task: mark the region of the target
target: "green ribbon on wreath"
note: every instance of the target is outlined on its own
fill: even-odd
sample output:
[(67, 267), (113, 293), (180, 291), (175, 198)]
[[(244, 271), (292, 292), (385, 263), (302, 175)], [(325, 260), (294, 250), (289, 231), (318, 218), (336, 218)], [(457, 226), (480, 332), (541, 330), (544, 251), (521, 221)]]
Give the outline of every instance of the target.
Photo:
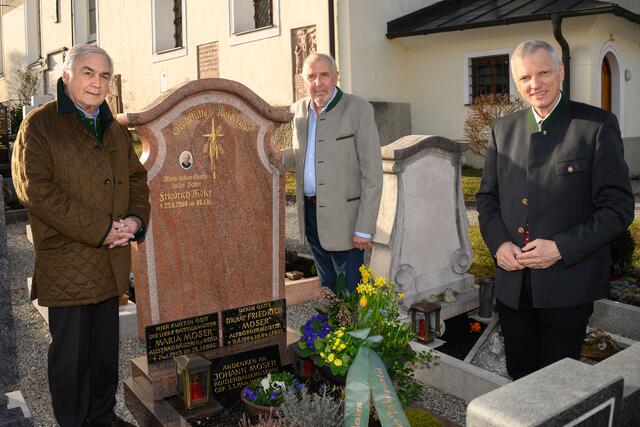
[(396, 393), (383, 361), (374, 349), (383, 341), (381, 336), (369, 336), (370, 329), (362, 329), (349, 332), (353, 337), (364, 340), (359, 349), (357, 354), (350, 367), (346, 379), (344, 427), (359, 427), (368, 426), (371, 396), (382, 426), (405, 427), (410, 426)]

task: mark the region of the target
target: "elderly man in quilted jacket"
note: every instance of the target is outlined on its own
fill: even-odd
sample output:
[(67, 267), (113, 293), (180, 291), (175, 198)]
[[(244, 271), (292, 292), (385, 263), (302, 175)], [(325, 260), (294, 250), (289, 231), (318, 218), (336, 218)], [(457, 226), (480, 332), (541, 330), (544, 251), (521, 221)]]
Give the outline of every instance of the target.
[(49, 307), (49, 326), (52, 338), (48, 356), (49, 385), (56, 419), (62, 427), (131, 425), (116, 417), (114, 410), (118, 376), (119, 325), (118, 314), (119, 296), (127, 291), (130, 271), (130, 241), (141, 239), (149, 219), (148, 189), (145, 170), (134, 153), (127, 131), (114, 119), (105, 100), (113, 70), (111, 57), (97, 46), (79, 45), (68, 52), (58, 84), (57, 99), (34, 110), (23, 121), (15, 143), (12, 162), (13, 174), (17, 194), (28, 210), (35, 248), (35, 262), (32, 298), (38, 298), (40, 305)]

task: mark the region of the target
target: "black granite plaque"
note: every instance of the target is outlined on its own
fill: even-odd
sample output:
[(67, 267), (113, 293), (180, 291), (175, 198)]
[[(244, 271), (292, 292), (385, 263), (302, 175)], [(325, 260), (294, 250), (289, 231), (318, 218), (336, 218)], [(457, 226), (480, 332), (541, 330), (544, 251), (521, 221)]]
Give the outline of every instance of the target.
[(218, 358), (212, 360), (212, 393), (219, 396), (229, 392), (243, 389), (252, 380), (265, 377), (270, 373), (275, 373), (281, 371), (281, 364), (279, 350), (279, 346), (276, 345), (234, 354)]
[(253, 341), (259, 339), (286, 333), (286, 299), (281, 299), (242, 307), (223, 311), (222, 314), (222, 326), (224, 346), (239, 344)]
[(160, 324), (152, 325), (145, 327), (145, 334), (147, 350), (147, 358), (148, 362), (154, 362), (182, 355), (214, 349), (219, 346), (219, 339), (217, 313), (213, 313)]

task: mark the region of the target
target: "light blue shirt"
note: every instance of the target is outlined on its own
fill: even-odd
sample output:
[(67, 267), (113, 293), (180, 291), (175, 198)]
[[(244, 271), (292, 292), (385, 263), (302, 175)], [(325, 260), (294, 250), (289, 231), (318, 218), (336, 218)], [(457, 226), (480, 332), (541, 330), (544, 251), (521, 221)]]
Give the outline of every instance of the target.
[[(304, 171), (304, 195), (309, 197), (316, 195), (315, 157), (316, 130), (317, 120), (318, 116), (314, 110), (312, 101), (310, 101), (308, 109), (308, 129), (307, 144), (305, 156)], [(320, 114), (324, 113), (328, 105), (330, 105), (337, 93), (337, 89), (335, 87), (331, 98), (325, 105), (321, 111)], [(371, 234), (355, 231), (354, 234), (360, 237), (367, 238), (371, 238)]]
[[(317, 115), (313, 107), (313, 101), (310, 101), (308, 109), (308, 132), (306, 152), (304, 167), (304, 192), (305, 196), (316, 196), (315, 157), (315, 151)], [(331, 98), (325, 105), (321, 111), (320, 114), (324, 113), (327, 107), (334, 99), (337, 93), (337, 89), (335, 87)]]
[(74, 102), (75, 107), (87, 118), (92, 118), (94, 123), (94, 126), (96, 126), (96, 121), (100, 111), (99, 107), (95, 109), (93, 113), (91, 114), (87, 113), (86, 111), (76, 104)]

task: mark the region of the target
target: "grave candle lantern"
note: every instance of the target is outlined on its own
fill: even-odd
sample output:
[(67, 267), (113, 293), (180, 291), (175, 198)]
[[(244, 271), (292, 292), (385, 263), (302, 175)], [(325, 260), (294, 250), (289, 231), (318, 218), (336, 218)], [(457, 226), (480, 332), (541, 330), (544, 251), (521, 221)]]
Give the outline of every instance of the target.
[(440, 335), (440, 311), (441, 307), (439, 304), (426, 301), (422, 301), (412, 305), (409, 309), (409, 313), (411, 320), (412, 329), (417, 340), (427, 343), (432, 342), (435, 338), (435, 337)]
[(211, 389), (210, 379), (211, 373), (211, 362), (196, 354), (175, 357), (177, 381), (177, 391), (178, 397), (182, 399), (187, 409), (192, 409), (204, 405), (210, 401)]

